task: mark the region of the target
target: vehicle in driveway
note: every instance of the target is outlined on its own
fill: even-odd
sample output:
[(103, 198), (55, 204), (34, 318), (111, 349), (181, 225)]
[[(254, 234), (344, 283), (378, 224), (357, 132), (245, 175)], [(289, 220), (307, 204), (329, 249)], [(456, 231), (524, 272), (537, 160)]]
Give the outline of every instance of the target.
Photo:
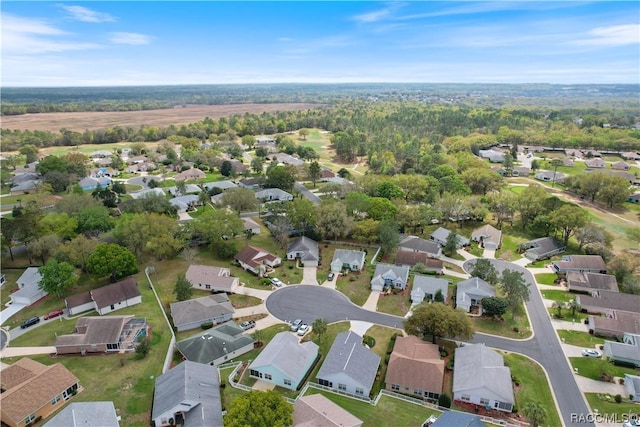
[(333, 281), (334, 277), (335, 277), (335, 273), (334, 272), (330, 272), (328, 275), (327, 280), (329, 281)]
[(41, 318), (33, 316), (35, 317), (31, 317), (25, 320), (20, 326), (21, 329), (24, 329), (39, 323)]
[(303, 323), (304, 322), (300, 319), (297, 319), (293, 322), (292, 323), (290, 329), (292, 332), (296, 332)]
[(276, 278), (272, 278), (271, 280), (271, 284), (277, 287), (281, 287), (283, 284), (283, 283), (280, 279)]
[(255, 321), (251, 320), (247, 321), (245, 321), (240, 324), (240, 326), (243, 330), (247, 330), (255, 327), (256, 326)]
[(55, 310), (50, 312), (46, 315), (44, 316), (44, 320), (52, 319), (53, 318), (63, 315), (63, 310), (59, 309), (60, 310)]
[(303, 336), (308, 332), (310, 328), (308, 324), (302, 323), (304, 324), (301, 324), (297, 331), (297, 335), (302, 336)]
[(599, 358), (601, 357), (601, 353), (596, 350), (592, 349), (583, 349), (582, 354), (583, 356), (588, 357)]

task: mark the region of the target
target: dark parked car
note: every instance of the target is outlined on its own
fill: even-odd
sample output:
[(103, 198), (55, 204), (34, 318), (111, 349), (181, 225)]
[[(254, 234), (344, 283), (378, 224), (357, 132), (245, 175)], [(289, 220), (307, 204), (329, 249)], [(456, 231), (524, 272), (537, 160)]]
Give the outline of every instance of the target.
[(37, 324), (40, 322), (40, 318), (35, 316), (25, 320), (20, 326), (21, 329), (24, 329), (36, 324)]
[(328, 275), (327, 280), (329, 281), (333, 281), (333, 280), (335, 276), (336, 275), (332, 272), (331, 271)]
[(44, 320), (52, 319), (53, 318), (63, 315), (63, 310), (59, 309), (60, 310), (55, 310), (51, 312), (44, 316)]

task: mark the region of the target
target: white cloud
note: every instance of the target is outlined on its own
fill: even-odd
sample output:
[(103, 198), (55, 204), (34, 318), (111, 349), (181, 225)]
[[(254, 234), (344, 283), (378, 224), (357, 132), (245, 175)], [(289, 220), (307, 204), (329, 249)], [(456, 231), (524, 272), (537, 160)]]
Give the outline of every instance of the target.
[(357, 15), (353, 16), (351, 19), (358, 22), (363, 23), (372, 23), (380, 21), (387, 18), (391, 17), (395, 11), (399, 9), (405, 5), (404, 3), (392, 3), (386, 7), (379, 10)]
[(124, 32), (115, 32), (110, 34), (109, 41), (116, 44), (137, 45), (143, 45), (150, 44), (154, 37), (147, 35), (138, 33)]
[(575, 40), (572, 44), (584, 46), (622, 46), (640, 43), (640, 24), (629, 24), (625, 25), (619, 25), (604, 27), (598, 27), (588, 32), (589, 37)]
[(60, 37), (70, 35), (43, 20), (26, 18), (5, 14), (2, 18), (2, 47), (3, 55), (15, 53), (23, 54), (38, 54), (50, 52), (74, 51), (101, 47), (97, 44), (83, 41), (61, 39)]
[(288, 37), (281, 37), (277, 39), (277, 41), (282, 42), (289, 42), (293, 41), (293, 39)]
[(92, 10), (82, 6), (76, 6), (58, 5), (68, 13), (69, 17), (75, 20), (85, 22), (99, 23), (104, 22), (114, 22), (115, 18), (111, 15), (107, 13), (99, 12)]

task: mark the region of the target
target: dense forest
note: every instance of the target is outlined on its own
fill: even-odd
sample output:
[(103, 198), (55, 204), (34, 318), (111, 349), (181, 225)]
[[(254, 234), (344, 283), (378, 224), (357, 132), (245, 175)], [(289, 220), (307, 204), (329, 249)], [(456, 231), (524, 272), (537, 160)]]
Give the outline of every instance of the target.
[(170, 108), (179, 105), (193, 104), (280, 103), (284, 102), (327, 103), (357, 99), (396, 101), (411, 101), (455, 105), (494, 106), (590, 106), (637, 107), (640, 94), (640, 85), (562, 85), (540, 84), (435, 84), (379, 83), (375, 84), (271, 84), (249, 85), (196, 85), (174, 86), (102, 87), (52, 88), (2, 88), (0, 92), (2, 98), (1, 115), (17, 115), (31, 113), (93, 111), (128, 111)]
[(348, 100), (305, 111), (235, 115), (215, 120), (208, 118), (188, 125), (160, 127), (142, 125), (138, 128), (117, 126), (111, 128), (80, 132), (64, 129), (57, 133), (41, 131), (2, 130), (4, 151), (18, 150), (27, 144), (39, 148), (53, 146), (73, 146), (81, 144), (100, 144), (122, 142), (153, 142), (163, 140), (173, 135), (213, 142), (251, 135), (276, 134), (303, 128), (319, 128), (335, 133), (334, 143), (339, 157), (347, 161), (359, 156), (392, 152), (398, 160), (409, 159), (416, 161), (425, 144), (439, 144), (448, 139), (453, 138), (472, 152), (498, 143), (540, 145), (559, 147), (608, 149), (617, 151), (640, 150), (640, 130), (634, 128), (640, 117), (638, 108), (613, 108), (489, 107), (454, 105), (436, 105), (415, 101)]

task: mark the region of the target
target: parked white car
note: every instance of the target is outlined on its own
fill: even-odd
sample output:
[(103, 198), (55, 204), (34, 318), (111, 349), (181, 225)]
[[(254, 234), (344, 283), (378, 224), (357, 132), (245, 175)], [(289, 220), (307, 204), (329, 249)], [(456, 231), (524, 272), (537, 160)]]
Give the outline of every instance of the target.
[(303, 336), (309, 331), (310, 327), (308, 324), (304, 324), (304, 322), (298, 329), (297, 331), (297, 335), (302, 336)]
[(592, 349), (585, 349), (582, 351), (582, 355), (586, 357), (600, 358), (601, 357), (601, 353), (596, 350)]

